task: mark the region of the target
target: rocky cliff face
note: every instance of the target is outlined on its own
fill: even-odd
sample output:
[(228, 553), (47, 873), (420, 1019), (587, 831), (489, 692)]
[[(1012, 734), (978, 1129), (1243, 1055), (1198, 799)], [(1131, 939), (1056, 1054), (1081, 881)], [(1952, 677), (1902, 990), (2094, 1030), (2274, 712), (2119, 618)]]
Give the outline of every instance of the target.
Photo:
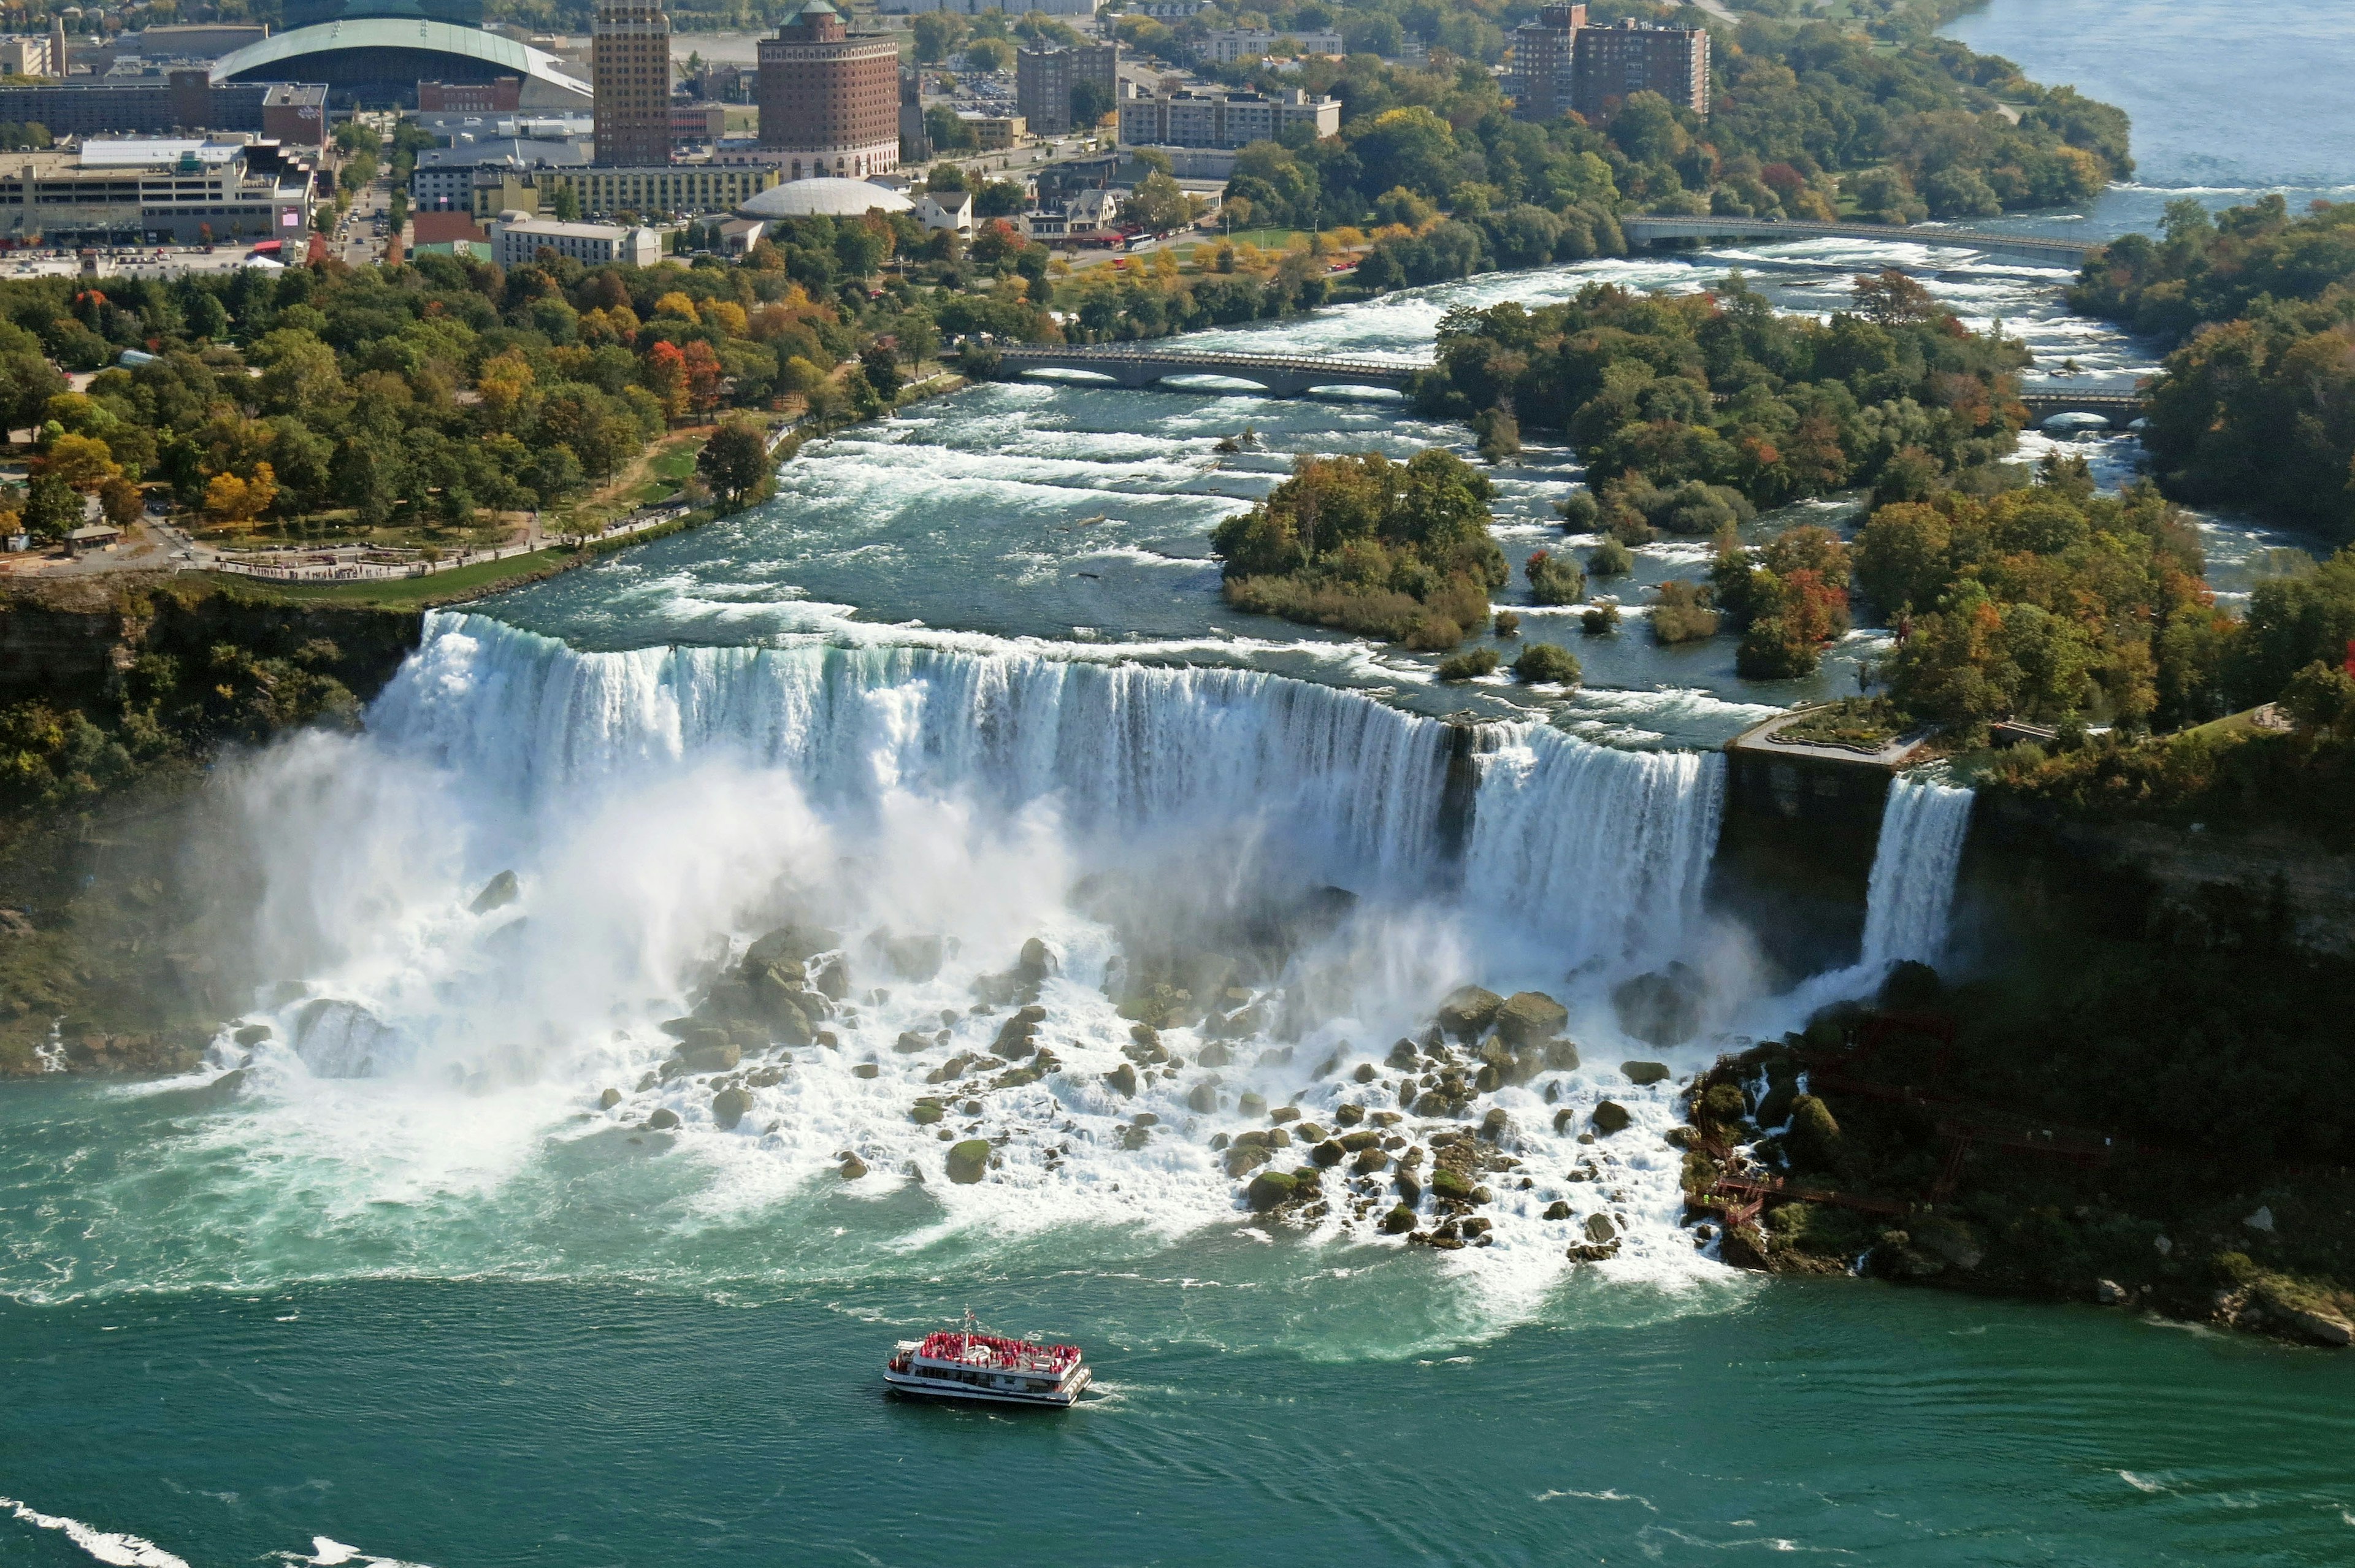
[(418, 643), (422, 621), (419, 612), (271, 602), (207, 579), (124, 575), (106, 579), (33, 581), (0, 594), (0, 702), (36, 697), (77, 704), (107, 697), (142, 655), (199, 656), (226, 642), (263, 656), (289, 656), (311, 645), (331, 645), (335, 654), (322, 667), (363, 699), (374, 695)]
[(2240, 832), (2214, 823), (2195, 828), (2145, 822), (2092, 823), (2065, 819), (2030, 802), (1983, 799), (1964, 869), (1959, 914), (1966, 923), (2002, 923), (2032, 939), (2084, 932), (2114, 939), (2208, 950), (2291, 950), (2329, 959), (2355, 956), (2355, 858), (2289, 832)]

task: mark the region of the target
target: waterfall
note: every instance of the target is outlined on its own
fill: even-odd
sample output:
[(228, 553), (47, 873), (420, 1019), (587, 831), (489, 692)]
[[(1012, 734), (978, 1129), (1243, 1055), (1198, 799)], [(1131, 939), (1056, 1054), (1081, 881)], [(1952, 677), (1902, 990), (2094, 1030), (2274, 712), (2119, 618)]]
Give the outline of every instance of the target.
[(1861, 968), (1875, 976), (1897, 962), (1911, 960), (1934, 964), (1943, 956), (1956, 875), (1976, 795), (1969, 790), (1900, 774), (1892, 779), (1886, 800), (1869, 888)]
[[(855, 818), (888, 791), (961, 795), (1007, 815), (1051, 800), (1066, 831), (1102, 837), (1251, 820), (1322, 876), (1364, 890), (1433, 890), (1443, 880), (1450, 727), (1352, 692), (1251, 670), (1103, 662), (1001, 644), (981, 652), (900, 645), (682, 647), (588, 653), (487, 618), (455, 613), (432, 616), (422, 645), (371, 709), (371, 732), (405, 753), (464, 775), (527, 817), (572, 810), (618, 781), (716, 756), (788, 773), (816, 809)], [(1617, 752), (1531, 723), (1483, 731), (1465, 869), (1481, 900), (1587, 956), (1615, 960), (1668, 946), (1696, 912), (1721, 806), (1723, 761), (1714, 754)]]
[(1721, 815), (1724, 767), (1722, 754), (1683, 752), (1625, 752), (1585, 743), (1542, 725), (1491, 725), (1483, 733), (1472, 835), (1465, 857), (1465, 884), (1470, 898), (1506, 894), (1509, 907), (1533, 914), (1576, 954), (1616, 962), (1663, 957), (1672, 953), (1697, 916)]

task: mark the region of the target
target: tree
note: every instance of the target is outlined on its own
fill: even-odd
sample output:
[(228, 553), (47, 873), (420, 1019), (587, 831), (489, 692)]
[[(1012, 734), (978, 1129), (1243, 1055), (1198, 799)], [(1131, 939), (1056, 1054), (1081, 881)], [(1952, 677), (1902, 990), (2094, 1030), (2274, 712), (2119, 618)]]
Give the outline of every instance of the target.
[(1169, 175), (1157, 171), (1146, 176), (1120, 207), (1120, 221), (1159, 234), (1167, 233), (1191, 222), (1199, 215), (1199, 202), (1180, 189)]
[(137, 485), (128, 479), (118, 476), (106, 480), (100, 487), (99, 494), (103, 513), (109, 522), (119, 528), (128, 528), (143, 517), (145, 510), (144, 493)]
[(1073, 83), (1071, 92), (1070, 104), (1071, 122), (1076, 128), (1091, 128), (1099, 124), (1117, 107), (1114, 99), (1099, 82), (1083, 79)]
[(690, 407), (698, 414), (707, 413), (717, 407), (722, 395), (725, 371), (716, 353), (709, 343), (698, 339), (687, 345), (683, 357), (687, 381), (687, 395)]
[(766, 483), (769, 466), (765, 442), (758, 426), (740, 418), (721, 423), (698, 456), (697, 466), (725, 503), (733, 508)]
[(558, 222), (579, 222), (581, 217), (581, 208), (578, 191), (569, 181), (559, 186), (554, 197), (553, 215)]
[(242, 478), (232, 473), (217, 474), (206, 486), (203, 507), (206, 514), (218, 523), (246, 528), (276, 501), (277, 492), (275, 475), (267, 462), (256, 464), (251, 477)]
[(51, 542), (61, 541), (69, 531), (80, 526), (83, 510), (80, 496), (62, 480), (46, 474), (32, 477), (19, 526), (36, 539)]
[(675, 424), (687, 416), (690, 406), (687, 367), (685, 355), (668, 341), (657, 341), (647, 354), (645, 370), (645, 383), (658, 401), (665, 421)]
[(106, 480), (120, 477), (123, 472), (105, 442), (95, 437), (67, 433), (53, 437), (41, 458), (42, 472), (83, 493), (95, 493)]

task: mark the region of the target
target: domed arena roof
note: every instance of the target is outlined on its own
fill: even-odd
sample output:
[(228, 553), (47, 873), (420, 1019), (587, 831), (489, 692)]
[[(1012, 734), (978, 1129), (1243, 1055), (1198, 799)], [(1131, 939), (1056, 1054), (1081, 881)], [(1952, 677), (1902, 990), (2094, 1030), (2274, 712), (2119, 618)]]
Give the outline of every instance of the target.
[(327, 83), (339, 100), (412, 102), (418, 79), (483, 83), (507, 75), (521, 79), (521, 106), (526, 109), (583, 109), (592, 101), (591, 84), (577, 78), (553, 56), (498, 34), (441, 20), (381, 16), (334, 21), (293, 28), (225, 55), (210, 67), (209, 80), (295, 80)]
[(911, 198), (893, 189), (855, 178), (826, 176), (783, 182), (753, 195), (738, 210), (741, 216), (759, 219), (777, 219), (818, 216), (840, 217), (862, 215), (873, 208), (893, 213), (912, 210)]

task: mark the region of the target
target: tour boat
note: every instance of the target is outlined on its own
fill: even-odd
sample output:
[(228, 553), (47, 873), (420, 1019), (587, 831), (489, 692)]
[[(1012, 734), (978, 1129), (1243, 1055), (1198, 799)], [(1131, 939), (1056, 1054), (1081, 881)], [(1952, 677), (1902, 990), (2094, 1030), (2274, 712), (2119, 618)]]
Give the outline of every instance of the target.
[(1092, 1377), (1076, 1345), (1050, 1346), (983, 1332), (968, 1312), (964, 1328), (931, 1332), (920, 1340), (899, 1340), (885, 1370), (888, 1390), (907, 1396), (1069, 1409), (1088, 1387)]

